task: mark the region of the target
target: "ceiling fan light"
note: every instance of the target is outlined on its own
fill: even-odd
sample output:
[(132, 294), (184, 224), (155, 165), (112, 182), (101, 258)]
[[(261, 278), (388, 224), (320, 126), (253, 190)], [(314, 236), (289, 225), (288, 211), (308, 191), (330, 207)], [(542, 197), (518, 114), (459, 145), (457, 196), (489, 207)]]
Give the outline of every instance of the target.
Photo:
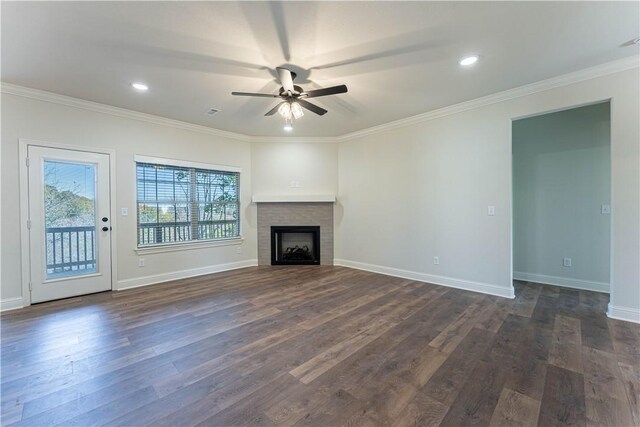
[(297, 119), (301, 118), (304, 114), (304, 112), (300, 104), (296, 102), (292, 102), (291, 105), (291, 114), (292, 112), (294, 118)]
[(146, 84), (138, 82), (134, 82), (130, 84), (133, 88), (139, 91), (144, 92), (148, 90), (149, 88)]
[(279, 107), (278, 112), (282, 117), (286, 119), (286, 120), (291, 119), (292, 114), (291, 110), (291, 106), (290, 103), (286, 102)]
[(290, 132), (293, 130), (293, 127), (291, 122), (287, 121), (286, 123), (285, 121), (284, 129), (285, 131)]
[(459, 64), (462, 66), (469, 66), (474, 64), (478, 61), (479, 57), (476, 55), (472, 55), (462, 58), (459, 62)]

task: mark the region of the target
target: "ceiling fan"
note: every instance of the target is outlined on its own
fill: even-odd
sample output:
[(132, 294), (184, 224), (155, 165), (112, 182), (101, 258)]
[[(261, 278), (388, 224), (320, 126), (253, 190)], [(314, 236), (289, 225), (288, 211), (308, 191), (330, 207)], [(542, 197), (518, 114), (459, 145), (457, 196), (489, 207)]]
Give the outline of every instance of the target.
[(292, 84), (297, 74), (288, 69), (280, 67), (276, 68), (279, 80), (282, 86), (278, 94), (235, 92), (231, 95), (278, 98), (283, 100), (265, 114), (265, 116), (269, 116), (274, 115), (277, 111), (285, 120), (285, 130), (290, 131), (293, 129), (292, 124), (294, 119), (298, 119), (304, 115), (303, 108), (322, 116), (328, 111), (309, 102), (305, 99), (344, 93), (348, 92), (346, 85), (341, 85), (315, 90), (305, 91), (299, 86)]

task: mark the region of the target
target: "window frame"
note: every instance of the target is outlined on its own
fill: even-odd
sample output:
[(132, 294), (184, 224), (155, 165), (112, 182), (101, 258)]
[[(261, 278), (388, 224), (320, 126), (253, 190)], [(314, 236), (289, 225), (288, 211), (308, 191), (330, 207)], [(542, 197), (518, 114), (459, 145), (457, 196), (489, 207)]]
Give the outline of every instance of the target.
[[(242, 169), (239, 167), (224, 165), (220, 165), (198, 162), (141, 155), (134, 155), (134, 164), (136, 187), (135, 185), (136, 199), (136, 246), (135, 250), (137, 254), (168, 252), (176, 250), (183, 250), (207, 247), (234, 245), (240, 244), (244, 241), (243, 234), (242, 218), (240, 214), (242, 206), (241, 190), (242, 182)], [(138, 236), (139, 230), (139, 219), (138, 186), (137, 171), (138, 163), (163, 165), (168, 167), (196, 169), (214, 172), (226, 172), (238, 174), (238, 192), (237, 196), (238, 212), (239, 217), (238, 222), (238, 236), (218, 238), (214, 239), (195, 239), (187, 241), (182, 241), (150, 244), (148, 245), (140, 245)]]

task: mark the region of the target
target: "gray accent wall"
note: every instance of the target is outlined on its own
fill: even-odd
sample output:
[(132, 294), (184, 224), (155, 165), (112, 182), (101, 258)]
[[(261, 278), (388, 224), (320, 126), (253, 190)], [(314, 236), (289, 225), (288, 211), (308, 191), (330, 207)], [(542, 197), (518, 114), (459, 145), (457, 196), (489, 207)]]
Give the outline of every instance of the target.
[[(602, 213), (602, 205), (611, 205), (610, 104), (607, 102), (519, 120), (513, 122), (513, 200), (514, 278), (607, 291), (610, 279), (610, 248), (611, 214)], [(571, 258), (571, 267), (563, 265), (563, 258)]]

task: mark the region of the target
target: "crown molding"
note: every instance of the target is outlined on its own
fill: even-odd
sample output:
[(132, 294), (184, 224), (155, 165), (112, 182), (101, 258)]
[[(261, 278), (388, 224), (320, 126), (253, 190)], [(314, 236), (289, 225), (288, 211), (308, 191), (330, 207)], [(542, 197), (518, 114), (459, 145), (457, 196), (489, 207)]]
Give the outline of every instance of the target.
[(131, 119), (162, 125), (185, 130), (252, 143), (272, 143), (276, 142), (309, 143), (339, 143), (375, 134), (474, 109), (508, 100), (533, 94), (595, 78), (636, 68), (640, 66), (640, 56), (635, 55), (570, 73), (467, 101), (413, 116), (334, 137), (299, 137), (295, 136), (279, 137), (253, 136), (226, 131), (112, 106), (3, 82), (0, 82), (0, 92), (4, 93), (106, 114)]
[(338, 142), (348, 141), (370, 135), (408, 126), (454, 114), (541, 92), (560, 87), (566, 86), (587, 80), (636, 68), (640, 66), (640, 56), (636, 55), (570, 73), (496, 93), (472, 100), (433, 110), (417, 115), (346, 134), (336, 138)]
[(246, 135), (235, 133), (158, 116), (85, 100), (36, 89), (21, 86), (3, 82), (0, 82), (0, 92), (13, 95), (67, 106), (99, 113), (157, 124), (180, 129), (202, 133), (246, 142), (250, 142), (250, 137)]

